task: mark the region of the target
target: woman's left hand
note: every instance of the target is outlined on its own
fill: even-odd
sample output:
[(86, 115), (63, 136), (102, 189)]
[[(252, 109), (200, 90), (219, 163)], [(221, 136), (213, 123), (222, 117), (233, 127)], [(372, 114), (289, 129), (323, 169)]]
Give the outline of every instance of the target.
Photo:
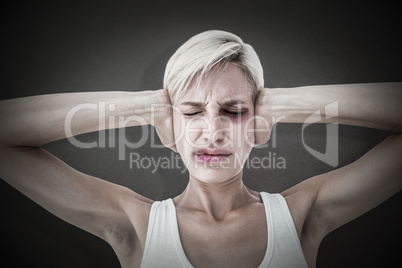
[(255, 146), (265, 144), (269, 140), (273, 124), (272, 117), (270, 114), (268, 93), (269, 89), (267, 88), (263, 88), (259, 90), (257, 98), (255, 102)]

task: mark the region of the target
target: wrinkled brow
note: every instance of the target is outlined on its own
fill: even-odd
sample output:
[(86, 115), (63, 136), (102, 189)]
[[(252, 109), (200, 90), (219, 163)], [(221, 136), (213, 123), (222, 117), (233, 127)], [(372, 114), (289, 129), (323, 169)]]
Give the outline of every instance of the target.
[[(238, 100), (229, 100), (222, 103), (222, 104), (218, 102), (218, 103), (220, 106), (224, 106), (228, 107), (233, 106), (240, 104), (244, 104), (245, 102)], [(183, 105), (195, 107), (204, 107), (206, 104), (199, 102), (188, 101), (180, 104), (181, 105)]]

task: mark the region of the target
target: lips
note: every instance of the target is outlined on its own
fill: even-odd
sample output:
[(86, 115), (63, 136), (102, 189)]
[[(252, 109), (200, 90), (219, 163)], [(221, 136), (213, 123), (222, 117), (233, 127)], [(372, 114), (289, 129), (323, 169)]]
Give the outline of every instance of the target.
[(222, 149), (199, 149), (201, 150), (197, 150), (195, 154), (198, 155), (204, 155), (221, 156), (228, 156), (232, 154), (230, 151)]
[(196, 151), (195, 156), (196, 161), (200, 162), (204, 162), (208, 163), (213, 162), (220, 162), (225, 159), (226, 159), (232, 155), (233, 154), (229, 151), (221, 149), (202, 149)]

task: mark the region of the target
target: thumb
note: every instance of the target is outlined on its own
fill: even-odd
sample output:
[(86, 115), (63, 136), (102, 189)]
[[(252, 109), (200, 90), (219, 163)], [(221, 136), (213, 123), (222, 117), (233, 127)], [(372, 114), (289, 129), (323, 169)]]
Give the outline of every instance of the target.
[(165, 129), (162, 129), (158, 127), (155, 127), (157, 133), (163, 145), (169, 149), (170, 149), (177, 153), (177, 150), (174, 137), (173, 128), (174, 127), (170, 126)]
[(262, 145), (263, 144), (267, 143), (270, 138), (271, 132), (271, 125), (265, 117), (256, 114), (255, 119), (255, 130), (254, 128), (255, 134), (255, 139), (254, 146)]
[(264, 107), (266, 104), (264, 100), (265, 95), (266, 91), (265, 89), (261, 89), (258, 91), (258, 95), (255, 102), (255, 114), (254, 123), (255, 139), (254, 146), (256, 146), (264, 144), (269, 140), (272, 126), (268, 119), (268, 117), (269, 117), (265, 111)]

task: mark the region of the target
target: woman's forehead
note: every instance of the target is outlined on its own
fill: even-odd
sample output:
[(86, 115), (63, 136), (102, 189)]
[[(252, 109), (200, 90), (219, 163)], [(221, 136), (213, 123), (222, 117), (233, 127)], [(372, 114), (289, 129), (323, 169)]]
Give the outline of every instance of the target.
[(178, 103), (191, 101), (200, 102), (206, 102), (212, 100), (214, 100), (220, 103), (230, 101), (235, 101), (246, 102), (251, 101), (253, 92), (250, 84), (240, 69), (235, 66), (230, 66), (220, 73), (205, 77), (198, 83), (192, 83), (183, 95), (179, 100)]
[(230, 105), (234, 105), (243, 104), (245, 105), (253, 103), (252, 98), (252, 91), (246, 88), (241, 90), (240, 92), (235, 92), (238, 90), (211, 90), (205, 91), (207, 90), (194, 90), (188, 91), (181, 97), (177, 103), (179, 106), (184, 104), (192, 106), (196, 103), (202, 104), (204, 106), (211, 104), (218, 104), (219, 106), (226, 105), (226, 106)]

